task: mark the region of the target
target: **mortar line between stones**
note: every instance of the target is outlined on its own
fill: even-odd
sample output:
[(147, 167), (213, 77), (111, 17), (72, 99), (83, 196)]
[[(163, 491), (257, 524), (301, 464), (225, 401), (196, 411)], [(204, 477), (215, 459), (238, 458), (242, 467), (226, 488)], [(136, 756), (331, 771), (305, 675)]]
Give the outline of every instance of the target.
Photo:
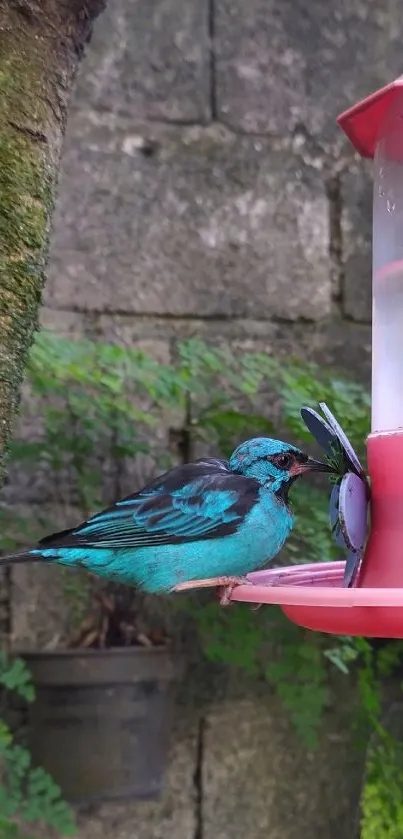
[(332, 286), (332, 296), (333, 302), (337, 304), (342, 318), (345, 318), (344, 307), (344, 277), (343, 254), (342, 225), (342, 196), (340, 176), (335, 175), (326, 181), (326, 191), (329, 208), (329, 255), (333, 269)]
[(203, 817), (203, 773), (204, 751), (205, 719), (201, 716), (199, 723), (196, 750), (196, 765), (194, 775), (195, 803), (195, 827), (193, 839), (203, 839), (204, 832)]
[[(245, 314), (239, 315), (203, 314), (195, 313), (177, 314), (157, 312), (143, 312), (129, 313), (127, 309), (101, 310), (94, 309), (90, 311), (79, 307), (67, 307), (61, 306), (53, 307), (48, 304), (47, 309), (54, 312), (61, 312), (86, 316), (96, 318), (101, 316), (120, 317), (124, 319), (136, 321), (146, 321), (153, 320), (163, 322), (183, 323), (187, 322), (226, 323), (235, 323), (245, 321), (258, 324), (273, 324), (278, 325), (284, 324), (295, 326), (308, 324), (321, 326), (328, 321), (327, 316), (319, 319), (302, 316), (292, 319), (285, 316), (275, 315), (265, 318), (260, 318)], [(351, 318), (343, 311), (341, 320), (351, 320), (359, 326), (368, 326), (370, 321)]]
[(210, 101), (211, 117), (214, 122), (217, 118), (217, 107), (216, 84), (216, 67), (215, 44), (215, 0), (205, 0), (208, 4), (208, 24), (209, 46), (209, 71), (210, 93)]
[[(306, 129), (302, 132), (301, 123), (294, 129), (292, 133), (286, 136), (268, 131), (247, 130), (226, 120), (223, 116), (218, 117), (216, 95), (216, 57), (215, 50), (211, 50), (210, 60), (214, 66), (214, 71), (210, 74), (210, 78), (215, 83), (211, 85), (210, 94), (213, 123), (231, 133), (235, 138), (239, 137), (252, 140), (259, 139), (276, 148), (280, 142), (281, 147), (286, 149), (294, 159), (300, 160), (300, 154), (292, 148), (294, 135), (298, 132), (302, 133), (307, 142), (311, 143), (316, 156), (326, 161), (329, 155), (328, 151), (316, 142)], [(97, 104), (91, 104), (91, 111), (102, 116), (113, 116), (125, 123), (130, 123), (131, 128), (135, 125), (138, 131), (153, 127), (160, 128), (206, 128), (210, 127), (203, 118), (171, 118), (159, 116), (143, 115), (134, 123), (131, 112), (122, 110), (116, 114), (108, 107)], [(69, 109), (69, 115), (75, 114), (87, 116), (88, 110), (78, 103), (73, 103)], [(351, 156), (339, 154), (337, 167), (340, 171), (351, 163)], [(215, 0), (208, 0), (210, 6), (214, 5)], [(140, 147), (139, 154), (145, 153)]]

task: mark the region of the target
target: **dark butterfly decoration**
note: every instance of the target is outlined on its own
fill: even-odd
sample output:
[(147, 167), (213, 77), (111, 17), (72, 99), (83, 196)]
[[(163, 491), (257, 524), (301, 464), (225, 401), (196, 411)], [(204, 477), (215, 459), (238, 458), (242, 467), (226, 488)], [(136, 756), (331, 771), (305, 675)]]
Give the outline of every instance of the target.
[(325, 452), (327, 462), (332, 466), (337, 477), (333, 487), (330, 499), (330, 521), (332, 532), (337, 544), (342, 548), (347, 549), (347, 555), (343, 581), (343, 585), (349, 587), (353, 585), (362, 559), (367, 535), (369, 495), (369, 485), (362, 466), (346, 435), (325, 403), (319, 403), (325, 419), (312, 409), (307, 407), (301, 408), (301, 416), (308, 429)]

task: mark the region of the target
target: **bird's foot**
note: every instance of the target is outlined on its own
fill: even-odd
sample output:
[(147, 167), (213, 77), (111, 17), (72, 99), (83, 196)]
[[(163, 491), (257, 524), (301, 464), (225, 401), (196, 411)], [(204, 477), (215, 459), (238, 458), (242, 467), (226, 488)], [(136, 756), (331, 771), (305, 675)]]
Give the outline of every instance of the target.
[(234, 588), (240, 585), (251, 585), (250, 581), (245, 577), (238, 577), (222, 576), (220, 577), (189, 581), (176, 585), (171, 591), (176, 592), (185, 591), (198, 588), (215, 587), (219, 587), (219, 601), (221, 605), (226, 606), (230, 604), (231, 600), (231, 596)]
[(220, 587), (219, 592), (219, 601), (221, 606), (226, 606), (231, 605), (232, 599), (232, 594), (235, 588), (240, 585), (251, 585), (251, 582), (245, 577), (221, 577), (223, 578), (218, 578)]

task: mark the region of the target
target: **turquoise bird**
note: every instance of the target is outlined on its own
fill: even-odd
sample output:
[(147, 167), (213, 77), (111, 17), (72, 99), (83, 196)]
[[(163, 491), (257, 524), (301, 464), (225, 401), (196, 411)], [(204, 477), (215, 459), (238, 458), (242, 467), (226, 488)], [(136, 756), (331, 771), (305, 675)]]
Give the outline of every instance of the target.
[(221, 604), (228, 604), (233, 586), (246, 582), (245, 575), (262, 567), (276, 556), (284, 544), (293, 526), (293, 518), (288, 502), (288, 492), (295, 479), (309, 471), (332, 471), (331, 467), (313, 459), (292, 445), (268, 438), (255, 438), (243, 443), (235, 449), (229, 460), (206, 458), (172, 469), (136, 493), (123, 499), (74, 528), (57, 533), (42, 539), (35, 548), (22, 553), (0, 558), (0, 564), (30, 561), (54, 562), (66, 566), (80, 566), (92, 573), (116, 582), (133, 585), (147, 592), (159, 594), (212, 585), (222, 586)]

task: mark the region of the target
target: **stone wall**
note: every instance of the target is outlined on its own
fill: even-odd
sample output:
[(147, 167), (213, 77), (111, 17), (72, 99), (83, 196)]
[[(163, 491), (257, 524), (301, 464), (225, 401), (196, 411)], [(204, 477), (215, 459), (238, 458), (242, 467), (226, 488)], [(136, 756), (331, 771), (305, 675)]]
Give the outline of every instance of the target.
[[(42, 321), (60, 334), (97, 336), (125, 345), (146, 347), (158, 358), (169, 359), (179, 338), (191, 335), (270, 352), (290, 351), (347, 369), (368, 381), (370, 354), (370, 269), (371, 191), (369, 168), (356, 159), (334, 118), (352, 103), (401, 73), (401, 8), (399, 0), (210, 0), (112, 0), (97, 24), (72, 102), (52, 241), (50, 270)], [(274, 697), (249, 682), (239, 686), (229, 673), (221, 677), (220, 689), (212, 689), (209, 672), (201, 662), (186, 673), (163, 802), (106, 807), (81, 816), (80, 839), (161, 839), (169, 834), (176, 839), (297, 839), (305, 829), (312, 839), (337, 839), (342, 824), (352, 835), (360, 781), (361, 759), (350, 746), (348, 705), (353, 696), (344, 696), (342, 705), (330, 710), (320, 753), (310, 754), (303, 749)], [(14, 578), (14, 643), (41, 644), (57, 636), (62, 606), (54, 573), (20, 568)], [(46, 480), (37, 486), (18, 484), (18, 502), (52, 504), (52, 487)], [(161, 429), (161, 445), (167, 443), (167, 429)]]

